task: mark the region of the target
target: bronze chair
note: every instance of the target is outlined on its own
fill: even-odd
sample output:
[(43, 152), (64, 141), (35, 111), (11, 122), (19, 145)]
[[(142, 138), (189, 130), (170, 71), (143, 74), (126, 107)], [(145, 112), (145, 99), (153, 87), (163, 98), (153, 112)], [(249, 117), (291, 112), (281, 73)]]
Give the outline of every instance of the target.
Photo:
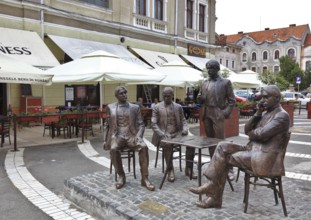
[[(179, 159), (179, 165), (181, 173), (182, 171), (182, 163), (181, 165), (182, 155), (181, 146), (179, 145), (174, 145), (173, 150), (173, 155), (174, 155), (175, 152), (178, 152), (179, 154), (179, 156), (177, 157), (175, 157), (173, 156), (173, 161), (175, 159)], [(155, 164), (155, 168), (157, 167), (158, 157), (160, 150), (162, 153), (162, 172), (164, 173), (165, 168), (164, 167), (164, 155), (162, 151), (163, 151), (163, 145), (162, 147), (160, 143), (159, 144), (157, 147), (156, 154)]]
[(189, 123), (197, 123), (199, 121), (200, 113), (200, 109), (198, 108), (192, 108), (190, 111), (189, 120), (188, 118)]
[(77, 130), (76, 134), (77, 134), (79, 133), (79, 129), (83, 129), (85, 131), (83, 131), (86, 138), (87, 138), (87, 134), (88, 130), (90, 132), (92, 136), (94, 136), (93, 125), (97, 123), (99, 123), (100, 116), (100, 112), (84, 112), (86, 113), (82, 113), (82, 117), (80, 121), (77, 126)]
[[(278, 203), (278, 196), (281, 200), (284, 215), (287, 217), (287, 212), (283, 191), (282, 180), (282, 176), (262, 176), (254, 175), (253, 171), (245, 170), (239, 168), (239, 171), (241, 171), (245, 173), (245, 177), (244, 182), (245, 182), (244, 193), (244, 197), (243, 202), (245, 206), (244, 207), (244, 211), (246, 214), (248, 206), (249, 193), (250, 185), (259, 186), (264, 186), (273, 190), (276, 206)], [(289, 131), (286, 138), (281, 145), (283, 155), (282, 156), (282, 160), (284, 161), (286, 151), (287, 147), (291, 134)]]
[[(125, 148), (120, 151), (121, 157), (123, 159), (127, 159), (128, 161), (128, 172), (131, 172), (131, 158), (133, 161), (133, 173), (135, 180), (136, 178), (136, 173), (135, 162), (136, 164), (135, 159), (135, 151), (127, 148)], [(110, 166), (110, 175), (112, 172), (112, 161), (111, 159)], [(117, 174), (115, 171), (115, 181), (117, 181)]]
[(62, 131), (63, 133), (64, 138), (66, 138), (66, 132), (68, 136), (69, 128), (68, 123), (66, 119), (61, 119), (60, 121), (55, 123), (55, 129), (57, 133), (57, 136), (60, 136)]
[(2, 149), (5, 138), (8, 138), (9, 140), (10, 145), (11, 145), (10, 134), (10, 118), (8, 117), (4, 117), (0, 118), (0, 137), (1, 147)]

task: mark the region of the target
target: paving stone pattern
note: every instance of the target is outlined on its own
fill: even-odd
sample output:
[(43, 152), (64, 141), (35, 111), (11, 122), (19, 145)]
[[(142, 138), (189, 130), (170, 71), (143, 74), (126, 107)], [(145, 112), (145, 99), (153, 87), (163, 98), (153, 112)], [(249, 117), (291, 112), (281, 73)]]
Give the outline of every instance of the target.
[[(134, 179), (132, 173), (126, 173), (127, 181), (126, 186), (118, 191), (115, 187), (114, 175), (106, 171), (94, 173), (69, 179), (65, 181), (65, 196), (72, 201), (86, 210), (89, 214), (96, 215), (102, 219), (135, 219), (139, 220), (148, 219), (156, 220), (161, 219), (223, 219), (268, 219), (283, 219), (284, 217), (281, 203), (275, 206), (273, 191), (265, 187), (257, 187), (256, 191), (251, 186), (249, 201), (248, 213), (244, 213), (243, 197), (244, 187), (244, 176), (241, 174), (238, 182), (232, 182), (235, 190), (233, 193), (227, 183), (224, 193), (222, 209), (202, 209), (194, 206), (199, 197), (188, 190), (191, 186), (197, 186), (197, 180), (190, 181), (184, 174), (178, 170), (178, 164), (174, 162), (176, 179), (174, 183), (165, 181), (161, 191), (159, 188), (163, 175), (161, 167), (153, 168), (151, 170), (150, 180), (156, 185), (156, 189), (153, 193), (140, 186), (140, 182), (139, 167), (137, 171), (137, 179)], [(286, 219), (311, 219), (311, 214), (305, 210), (309, 210), (311, 199), (311, 186), (310, 181), (293, 180), (285, 177), (283, 183), (287, 208), (289, 217)], [(161, 207), (166, 207), (167, 211), (163, 212), (155, 210), (154, 207), (149, 207), (151, 210), (139, 208), (146, 202), (157, 204)], [(205, 176), (201, 181), (205, 182)], [(150, 164), (155, 164), (152, 160)]]

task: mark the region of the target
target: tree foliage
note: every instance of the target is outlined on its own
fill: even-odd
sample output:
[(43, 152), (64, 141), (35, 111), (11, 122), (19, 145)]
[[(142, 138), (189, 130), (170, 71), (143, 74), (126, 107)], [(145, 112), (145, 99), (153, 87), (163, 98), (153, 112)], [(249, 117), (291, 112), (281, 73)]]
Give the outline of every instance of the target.
[(259, 74), (258, 78), (259, 78), (264, 84), (269, 85), (273, 84), (278, 86), (280, 89), (281, 90), (286, 90), (288, 88), (289, 84), (287, 80), (278, 72), (275, 73), (267, 71), (262, 72), (264, 73)]
[[(298, 84), (296, 84), (296, 77), (301, 77), (301, 81), (305, 80), (304, 79), (305, 74), (304, 73), (299, 66), (298, 63), (293, 60), (289, 57), (288, 56), (284, 56), (279, 58), (280, 64), (280, 70), (279, 74), (285, 78), (289, 83), (295, 86), (295, 90), (298, 90)], [(300, 89), (304, 89), (301, 84), (299, 87)]]

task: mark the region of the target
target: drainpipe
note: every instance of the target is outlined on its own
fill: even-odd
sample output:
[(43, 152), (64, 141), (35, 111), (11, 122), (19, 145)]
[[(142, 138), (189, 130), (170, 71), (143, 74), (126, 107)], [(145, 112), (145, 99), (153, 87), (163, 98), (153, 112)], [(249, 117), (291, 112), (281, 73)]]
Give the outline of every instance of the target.
[(177, 52), (177, 38), (178, 32), (177, 34), (178, 28), (178, 0), (175, 0), (175, 25), (174, 36), (175, 34), (174, 39), (174, 54), (178, 53)]
[(41, 6), (40, 9), (41, 7), (40, 12), (40, 18), (41, 34), (41, 38), (44, 39), (44, 8), (43, 10), (44, 6), (44, 0), (41, 0), (40, 2)]

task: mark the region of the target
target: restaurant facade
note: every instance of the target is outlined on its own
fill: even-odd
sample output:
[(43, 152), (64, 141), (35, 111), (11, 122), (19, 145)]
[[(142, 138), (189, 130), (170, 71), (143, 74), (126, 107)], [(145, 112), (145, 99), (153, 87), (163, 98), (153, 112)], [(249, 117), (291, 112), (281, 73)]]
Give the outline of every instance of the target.
[[(56, 0), (52, 1), (44, 0), (12, 1), (5, 0), (0, 2), (0, 52), (43, 69), (49, 69), (61, 64), (77, 59), (83, 55), (96, 50), (103, 50), (114, 54), (125, 60), (144, 66), (151, 69), (171, 60), (181, 59), (191, 65), (187, 60), (183, 59), (180, 55), (198, 56), (205, 58), (212, 58), (216, 48), (215, 44), (215, 0), (177, 0), (173, 1), (161, 0), (129, 0), (126, 4), (121, 0), (94, 1), (82, 0)], [(98, 105), (100, 96), (99, 83), (54, 83), (50, 86), (10, 84), (0, 82), (0, 105), (4, 106), (0, 113), (5, 114), (6, 108), (10, 103), (14, 112), (20, 112), (22, 99), (29, 96), (41, 98), (43, 110), (54, 111), (56, 106), (75, 105)], [(135, 102), (139, 96), (144, 96), (145, 101), (149, 101), (146, 96), (144, 86), (128, 85), (129, 93), (129, 100)], [(103, 86), (102, 95), (104, 103), (109, 103), (115, 100), (113, 90), (117, 84), (108, 84)], [(153, 93), (152, 98), (159, 98), (162, 86), (148, 86)], [(178, 88), (176, 97), (183, 99), (186, 95), (184, 88)], [(16, 34), (7, 34), (20, 31)]]

